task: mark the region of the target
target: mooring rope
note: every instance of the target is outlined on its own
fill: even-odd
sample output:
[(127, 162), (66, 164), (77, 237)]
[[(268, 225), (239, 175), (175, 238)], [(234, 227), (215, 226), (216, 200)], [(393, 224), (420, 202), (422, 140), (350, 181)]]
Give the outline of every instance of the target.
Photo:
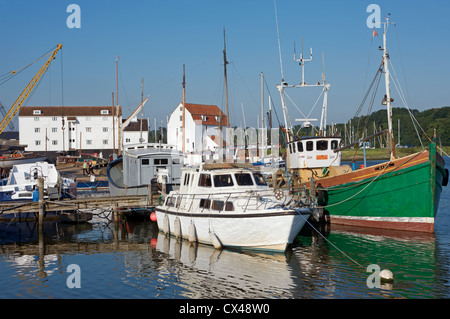
[(348, 255), (342, 250), (334, 244), (328, 239), (319, 231), (306, 219), (298, 209), (294, 209), (306, 222), (307, 223), (323, 238), (346, 257), (352, 261), (354, 263), (360, 267), (364, 269), (366, 269), (367, 268), (363, 266), (355, 260)]

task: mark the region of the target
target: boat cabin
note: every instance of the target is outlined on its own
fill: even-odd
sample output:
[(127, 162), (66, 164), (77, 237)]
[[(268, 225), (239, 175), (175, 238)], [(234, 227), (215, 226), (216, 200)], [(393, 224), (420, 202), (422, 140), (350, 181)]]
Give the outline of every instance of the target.
[(296, 169), (299, 168), (319, 168), (333, 166), (339, 166), (341, 162), (341, 153), (339, 152), (335, 153), (334, 150), (338, 148), (341, 141), (341, 137), (322, 137), (319, 136), (315, 137), (306, 137), (298, 139), (288, 143), (287, 154), (290, 168)]
[(129, 187), (131, 186), (148, 185), (152, 179), (161, 174), (165, 175), (167, 179), (166, 184), (179, 184), (180, 182), (181, 169), (183, 166), (183, 157), (181, 153), (177, 151), (171, 146), (154, 143), (149, 143), (147, 144), (128, 145), (124, 151), (123, 160), (123, 183)]

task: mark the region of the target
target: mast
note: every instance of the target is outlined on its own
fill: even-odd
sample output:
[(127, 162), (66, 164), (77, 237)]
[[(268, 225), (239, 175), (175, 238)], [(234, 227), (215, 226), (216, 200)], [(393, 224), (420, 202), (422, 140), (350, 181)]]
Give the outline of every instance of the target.
[(392, 107), (391, 102), (394, 100), (391, 98), (390, 87), (390, 75), (388, 65), (389, 55), (387, 52), (387, 32), (389, 24), (389, 15), (388, 15), (384, 24), (383, 43), (383, 61), (385, 72), (385, 80), (386, 94), (383, 100), (382, 104), (387, 106), (388, 130), (389, 131), (388, 136), (391, 145), (390, 154), (390, 158), (391, 160), (395, 159), (395, 145), (393, 132), (392, 117)]
[(183, 103), (182, 110), (182, 149), (183, 155), (185, 152), (185, 66), (183, 63), (183, 80), (182, 84), (183, 92), (183, 97), (182, 105)]
[(230, 63), (227, 61), (226, 54), (226, 50), (225, 31), (225, 27), (223, 31), (224, 33), (224, 48), (223, 52), (224, 70), (225, 89), (226, 104), (227, 120), (227, 127), (231, 126), (230, 125), (229, 111), (228, 104), (228, 96), (227, 77), (227, 70), (226, 66)]
[[(142, 129), (143, 113), (143, 108), (141, 108), (141, 113), (140, 130), (140, 137), (139, 142), (141, 143), (143, 142), (142, 133)], [(144, 80), (142, 77), (141, 86), (141, 104), (143, 104), (143, 84)]]

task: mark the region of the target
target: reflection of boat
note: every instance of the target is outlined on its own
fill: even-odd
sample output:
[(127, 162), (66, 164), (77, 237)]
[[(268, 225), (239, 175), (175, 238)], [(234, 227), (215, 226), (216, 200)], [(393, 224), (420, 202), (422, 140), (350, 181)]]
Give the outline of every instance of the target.
[(274, 191), (269, 187), (261, 174), (252, 168), (252, 164), (222, 163), (220, 164), (204, 164), (198, 168), (185, 168), (182, 172), (180, 189), (169, 193), (164, 204), (155, 208), (159, 229), (175, 236), (219, 247), (234, 247), (280, 251), (284, 251), (300, 231), (311, 213), (310, 207), (288, 207), (289, 199), (281, 194), (275, 196)]
[(125, 146), (123, 156), (111, 162), (107, 168), (108, 186), (112, 196), (133, 195), (149, 195), (152, 179), (159, 177), (160, 180), (165, 178), (166, 192), (170, 191), (171, 188), (179, 185), (180, 181), (181, 169), (183, 165), (183, 158), (182, 154), (166, 144), (151, 143), (147, 144), (135, 144)]
[[(317, 183), (317, 189), (321, 189), (326, 192), (321, 199), (326, 215), (330, 217), (332, 223), (361, 226), (416, 231), (433, 232), (442, 187), (447, 185), (449, 172), (444, 166), (444, 160), (436, 151), (436, 144), (432, 142), (427, 148), (418, 153), (400, 158), (396, 158), (392, 132), (392, 100), (389, 85), (390, 78), (388, 65), (389, 57), (386, 47), (386, 35), (389, 22), (387, 18), (383, 35), (383, 60), (374, 80), (379, 80), (384, 72), (386, 85), (386, 94), (382, 102), (387, 108), (388, 127), (387, 134), (387, 139), (391, 155), (389, 161), (369, 167), (352, 171), (350, 167), (340, 166), (336, 173), (331, 170), (332, 166), (320, 168), (315, 172), (306, 170), (306, 177), (299, 174), (295, 177), (296, 162), (288, 163), (288, 169), (294, 169), (294, 185), (300, 189), (307, 187), (311, 184)], [(298, 158), (315, 155), (317, 160), (327, 158), (319, 158), (317, 151), (325, 140), (318, 138), (312, 141), (308, 150), (308, 143), (302, 145), (295, 141), (289, 142), (289, 153)], [(327, 144), (328, 149), (339, 155), (340, 150), (350, 146), (339, 148), (331, 142), (331, 147)], [(283, 89), (288, 86), (283, 84), (279, 87), (281, 94)]]
[(0, 201), (23, 201), (36, 199), (37, 193), (38, 179), (42, 177), (44, 180), (44, 199), (56, 199), (60, 198), (62, 183), (60, 175), (54, 164), (50, 164), (46, 162), (37, 162), (35, 163), (14, 165), (10, 171), (8, 178), (1, 180), (0, 193)]
[[(158, 259), (176, 261), (172, 266), (166, 263), (158, 264), (158, 271), (162, 273), (167, 271), (174, 272), (168, 267), (177, 267), (179, 285), (185, 288), (179, 290), (182, 297), (195, 299), (202, 298), (231, 298), (235, 299), (276, 298), (293, 298), (295, 283), (296, 279), (288, 262), (285, 254), (264, 252), (238, 251), (229, 249), (223, 250), (218, 250), (209, 245), (191, 244), (186, 241), (178, 241), (161, 233), (153, 241), (155, 247), (154, 256), (159, 252)], [(142, 276), (152, 267), (136, 267), (135, 271)], [(130, 263), (147, 259), (130, 258)]]
[(48, 158), (47, 157), (43, 155), (31, 152), (27, 152), (15, 151), (14, 153), (10, 154), (5, 154), (1, 156), (0, 157), (0, 168), (5, 169), (9, 169), (13, 167), (13, 165), (21, 164), (34, 163), (40, 161), (44, 161)]

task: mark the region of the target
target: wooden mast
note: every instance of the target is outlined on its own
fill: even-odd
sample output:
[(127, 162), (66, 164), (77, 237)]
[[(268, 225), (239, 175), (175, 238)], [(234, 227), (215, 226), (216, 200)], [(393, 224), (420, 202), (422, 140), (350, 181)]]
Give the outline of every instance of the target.
[(185, 66), (183, 63), (183, 80), (182, 84), (183, 92), (183, 97), (182, 105), (183, 103), (182, 110), (182, 151), (184, 156), (185, 150)]
[(224, 33), (224, 48), (223, 52), (224, 70), (225, 88), (226, 105), (227, 117), (227, 127), (229, 127), (230, 123), (229, 113), (228, 102), (228, 96), (227, 77), (227, 70), (226, 66), (230, 63), (227, 61), (226, 54), (226, 50), (225, 31), (225, 27), (223, 31)]

